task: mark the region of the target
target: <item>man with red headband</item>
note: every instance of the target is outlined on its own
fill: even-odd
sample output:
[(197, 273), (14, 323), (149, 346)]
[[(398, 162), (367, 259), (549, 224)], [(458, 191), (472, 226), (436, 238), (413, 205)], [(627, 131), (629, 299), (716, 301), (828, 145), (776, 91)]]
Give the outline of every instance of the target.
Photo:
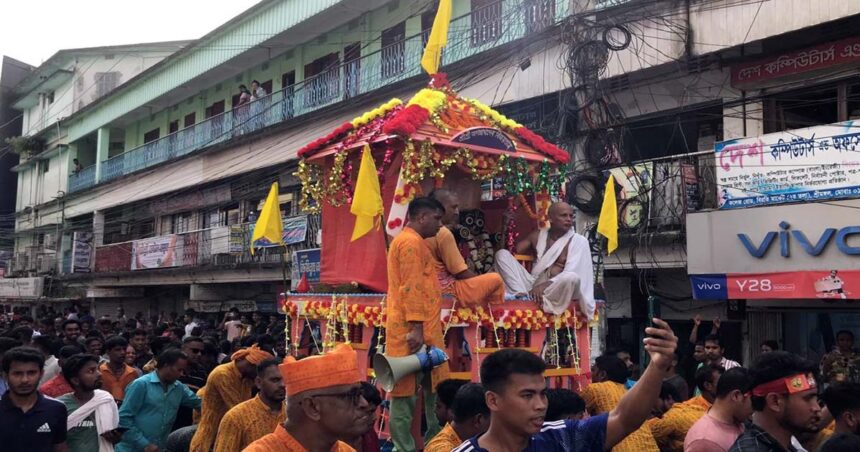
[(240, 403), (252, 398), (252, 390), (257, 373), (256, 366), (263, 362), (274, 358), (271, 354), (262, 350), (256, 344), (251, 347), (237, 351), (232, 355), (229, 363), (220, 365), (213, 370), (208, 377), (205, 386), (197, 393), (202, 399), (201, 418), (190, 446), (191, 452), (209, 452), (212, 448), (216, 438), (219, 425), (222, 419), (229, 410)]
[(752, 421), (731, 447), (728, 452), (793, 452), (797, 450), (792, 444), (792, 436), (816, 430), (816, 424), (820, 417), (821, 408), (818, 402), (817, 384), (814, 375), (816, 365), (793, 354), (781, 350), (761, 355), (750, 369), (753, 389), (750, 391), (753, 411)]

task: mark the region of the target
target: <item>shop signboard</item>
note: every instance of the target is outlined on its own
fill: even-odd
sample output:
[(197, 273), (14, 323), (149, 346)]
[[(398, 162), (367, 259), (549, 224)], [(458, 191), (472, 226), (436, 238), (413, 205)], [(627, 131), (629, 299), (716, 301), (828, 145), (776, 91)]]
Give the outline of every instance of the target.
[(78, 231), (73, 233), (72, 258), (72, 273), (89, 273), (93, 264), (92, 260), (93, 254), (93, 232)]
[(197, 312), (208, 313), (226, 312), (235, 307), (239, 312), (257, 312), (258, 308), (255, 300), (236, 300), (210, 301), (190, 300), (186, 302), (186, 309), (193, 309)]
[(174, 234), (163, 236), (140, 240), (133, 242), (132, 251), (132, 255), (131, 270), (135, 270), (161, 268), (175, 267), (179, 265), (177, 255), (181, 255), (181, 249), (178, 249), (178, 236)]
[(306, 274), (309, 283), (318, 283), (320, 280), (320, 248), (302, 250), (292, 252), (292, 266), (291, 275), (292, 289), (295, 289), (301, 279), (303, 273)]
[(769, 134), (757, 137), (725, 141), (716, 145), (716, 174), (719, 191), (719, 204), (721, 209), (734, 209), (790, 202), (798, 202), (860, 197), (860, 121), (848, 121), (840, 123)]
[(835, 202), (783, 205), (739, 210), (696, 212), (687, 215), (687, 248), (688, 266), (694, 297), (698, 299), (771, 299), (788, 298), (825, 299), (860, 298), (860, 214), (860, 199)]
[(827, 43), (797, 51), (793, 51), (765, 58), (761, 60), (736, 65), (731, 68), (732, 83), (733, 87), (755, 85), (765, 81), (790, 77), (808, 76), (813, 72), (819, 72), (823, 70), (833, 70), (837, 66), (842, 66), (860, 61), (860, 36)]
[(0, 278), (0, 298), (6, 298), (10, 299), (21, 298), (37, 298), (43, 296), (44, 278), (40, 277), (31, 277), (29, 278)]
[(691, 281), (694, 298), (701, 300), (756, 299), (825, 299), (832, 300), (860, 298), (860, 270), (832, 270), (830, 271), (803, 271), (768, 273), (742, 274), (691, 275)]

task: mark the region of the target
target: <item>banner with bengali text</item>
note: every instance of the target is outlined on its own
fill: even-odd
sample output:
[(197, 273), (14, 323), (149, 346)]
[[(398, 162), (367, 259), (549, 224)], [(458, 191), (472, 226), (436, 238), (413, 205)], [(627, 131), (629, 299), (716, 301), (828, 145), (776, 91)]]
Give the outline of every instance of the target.
[(720, 209), (742, 208), (781, 203), (860, 197), (860, 121), (845, 122), (769, 134), (757, 137), (718, 142), (715, 147), (716, 169)]

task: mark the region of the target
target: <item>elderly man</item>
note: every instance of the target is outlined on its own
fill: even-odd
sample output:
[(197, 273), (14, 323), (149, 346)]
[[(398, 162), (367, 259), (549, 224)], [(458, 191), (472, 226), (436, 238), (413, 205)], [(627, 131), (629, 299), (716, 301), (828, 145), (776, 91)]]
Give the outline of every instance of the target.
[(219, 425), (222, 419), (229, 410), (240, 403), (252, 398), (252, 390), (257, 373), (256, 366), (266, 360), (273, 359), (272, 355), (259, 349), (256, 344), (249, 348), (237, 351), (231, 356), (231, 362), (216, 367), (209, 375), (205, 387), (200, 391), (204, 391), (200, 422), (189, 449), (193, 452), (210, 452), (215, 441)]
[(367, 402), (362, 395), (361, 378), (358, 368), (357, 354), (347, 345), (341, 344), (328, 354), (309, 357), (299, 361), (289, 356), (279, 367), (284, 379), (288, 399), (287, 420), (271, 433), (250, 444), (244, 452), (286, 452), (311, 451), (353, 452), (353, 448), (337, 439), (342, 438), (351, 438), (362, 435), (367, 428), (370, 414), (367, 409)]
[(440, 202), (444, 208), (444, 213), (441, 221), (443, 225), (435, 236), (425, 239), (425, 243), (429, 246), (443, 293), (452, 295), (459, 301), (465, 304), (504, 303), (504, 284), (501, 277), (498, 273), (489, 273), (477, 275), (470, 270), (459, 250), (452, 230), (459, 222), (459, 199), (456, 193), (447, 189), (438, 189), (430, 193), (430, 197)]
[(589, 244), (587, 239), (573, 230), (574, 214), (571, 206), (563, 202), (558, 202), (551, 205), (548, 211), (550, 227), (533, 232), (516, 246), (516, 253), (533, 256), (534, 260), (531, 272), (527, 271), (514, 257), (509, 251), (503, 249), (496, 253), (496, 266), (504, 281), (506, 292), (512, 295), (522, 295), (529, 294), (547, 313), (560, 314), (568, 309), (573, 300), (579, 300), (579, 311), (587, 316), (589, 320), (593, 318), (595, 306), (593, 295), (593, 269)]

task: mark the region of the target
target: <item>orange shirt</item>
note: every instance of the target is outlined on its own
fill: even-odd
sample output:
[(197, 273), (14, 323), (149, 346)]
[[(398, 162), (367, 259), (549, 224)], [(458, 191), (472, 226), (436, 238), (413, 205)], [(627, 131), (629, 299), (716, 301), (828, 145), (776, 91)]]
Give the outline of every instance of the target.
[(110, 393), (115, 400), (122, 401), (124, 398), (125, 388), (139, 376), (136, 371), (132, 366), (124, 365), (122, 374), (118, 377), (112, 372), (108, 362), (104, 362), (99, 367), (102, 378), (102, 389)]
[[(307, 452), (307, 449), (297, 441), (286, 431), (282, 425), (279, 425), (274, 432), (266, 435), (252, 443), (244, 449), (244, 452)], [(332, 447), (330, 452), (355, 452), (354, 448), (338, 440)]]
[[(424, 343), (430, 346), (444, 348), (441, 319), (441, 292), (429, 247), (417, 232), (407, 226), (390, 244), (387, 263), (388, 279), (386, 337), (386, 354), (395, 357), (407, 356), (409, 352), (406, 337), (410, 330), (408, 322), (423, 322)], [(390, 395), (396, 397), (413, 396), (416, 391), (416, 379), (413, 374), (398, 381)], [(432, 389), (449, 376), (448, 364), (446, 363), (432, 370)]]
[(201, 390), (205, 389), (205, 395), (202, 399), (201, 414), (197, 429), (191, 443), (190, 450), (194, 452), (200, 451), (209, 452), (214, 444), (220, 421), (230, 409), (242, 402), (251, 399), (252, 382), (243, 378), (234, 361), (217, 366), (209, 375), (205, 386)]
[[(589, 384), (582, 392), (581, 396), (585, 401), (588, 412), (593, 415), (607, 413), (613, 410), (627, 391), (623, 384), (610, 381)], [(660, 452), (655, 439), (648, 427), (644, 425), (629, 435), (612, 449), (613, 452)]]
[(431, 237), (424, 240), (430, 250), (432, 259), (438, 275), (439, 280), (444, 291), (456, 280), (452, 276), (468, 270), (468, 266), (460, 253), (456, 240), (452, 232), (446, 227), (442, 227), (435, 237)]
[(424, 452), (450, 452), (463, 442), (449, 422), (441, 431), (428, 442), (424, 449)]
[(651, 429), (653, 435), (661, 449), (667, 451), (683, 451), (685, 437), (692, 426), (707, 413), (712, 404), (702, 397), (697, 396), (687, 401), (673, 405), (661, 418), (652, 419), (646, 423)]
[(241, 403), (230, 409), (222, 419), (219, 426), (214, 451), (219, 452), (231, 452), (240, 451), (256, 440), (270, 433), (274, 432), (277, 426), (285, 421), (285, 405), (282, 403), (280, 412), (274, 414), (267, 405), (258, 396)]

